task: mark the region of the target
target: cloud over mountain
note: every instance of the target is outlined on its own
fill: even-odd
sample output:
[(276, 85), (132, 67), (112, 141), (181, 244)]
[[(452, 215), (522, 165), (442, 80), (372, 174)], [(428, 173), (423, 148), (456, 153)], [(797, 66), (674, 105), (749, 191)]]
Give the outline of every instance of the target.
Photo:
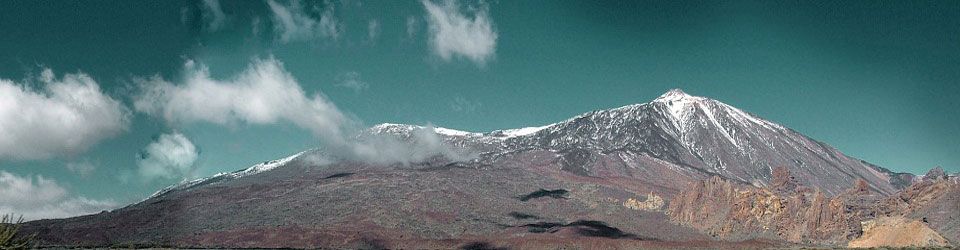
[(139, 155), (137, 163), (140, 175), (148, 181), (155, 178), (166, 178), (166, 179), (186, 177), (194, 167), (200, 153), (196, 146), (186, 137), (182, 134), (178, 133), (162, 134), (153, 142), (145, 147)]
[[(267, 125), (281, 123), (289, 123), (309, 131), (323, 143), (323, 147), (338, 158), (381, 163), (405, 163), (420, 160), (423, 155), (444, 155), (448, 150), (439, 145), (431, 145), (429, 152), (414, 148), (395, 138), (375, 136), (357, 140), (356, 136), (364, 129), (362, 122), (340, 110), (320, 92), (308, 96), (294, 77), (285, 70), (281, 62), (273, 58), (255, 60), (243, 71), (237, 75), (226, 79), (213, 79), (207, 66), (191, 61), (186, 62), (182, 82), (177, 84), (156, 76), (139, 80), (141, 91), (134, 99), (134, 106), (137, 111), (163, 118), (167, 123), (174, 124), (204, 122), (228, 126), (240, 124)], [(425, 142), (436, 141), (427, 136), (420, 136)]]

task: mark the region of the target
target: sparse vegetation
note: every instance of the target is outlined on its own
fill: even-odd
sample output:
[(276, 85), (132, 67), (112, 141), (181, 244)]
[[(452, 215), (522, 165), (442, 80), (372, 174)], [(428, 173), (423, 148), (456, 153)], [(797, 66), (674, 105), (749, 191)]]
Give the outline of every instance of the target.
[(0, 221), (0, 249), (24, 249), (33, 247), (32, 243), (34, 236), (19, 236), (17, 235), (23, 221), (22, 215), (14, 220), (15, 216), (11, 214), (7, 215), (3, 215)]

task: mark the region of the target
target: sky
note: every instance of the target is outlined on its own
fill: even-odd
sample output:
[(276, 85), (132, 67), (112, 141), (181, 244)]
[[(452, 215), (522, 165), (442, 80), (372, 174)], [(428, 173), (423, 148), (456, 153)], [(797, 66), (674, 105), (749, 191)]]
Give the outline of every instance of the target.
[(935, 166), (960, 173), (960, 28), (960, 3), (953, 1), (565, 1), (249, 1), (16, 1), (0, 1), (0, 172), (0, 212), (24, 214), (28, 219), (65, 217), (120, 207), (143, 199), (160, 188), (188, 179), (239, 169), (323, 145), (341, 145), (350, 131), (384, 122), (430, 125), (478, 132), (550, 124), (590, 111), (646, 102), (675, 87), (693, 95), (713, 98), (793, 129), (835, 147), (849, 155), (900, 172), (923, 173)]

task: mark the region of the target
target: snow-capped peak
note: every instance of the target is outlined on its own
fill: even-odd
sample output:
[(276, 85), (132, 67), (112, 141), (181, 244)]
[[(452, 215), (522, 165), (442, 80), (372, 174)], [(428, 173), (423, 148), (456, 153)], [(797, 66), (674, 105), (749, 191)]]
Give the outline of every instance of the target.
[(703, 99), (702, 97), (691, 96), (680, 89), (671, 89), (654, 100), (654, 102), (668, 102), (685, 101), (690, 100), (688, 101), (693, 101)]
[(707, 98), (692, 96), (679, 89), (672, 89), (654, 100), (652, 103), (658, 103), (666, 107), (669, 117), (676, 127), (681, 131), (683, 131), (685, 127), (685, 122), (688, 112), (693, 110), (695, 108), (694, 104), (701, 100), (705, 100)]

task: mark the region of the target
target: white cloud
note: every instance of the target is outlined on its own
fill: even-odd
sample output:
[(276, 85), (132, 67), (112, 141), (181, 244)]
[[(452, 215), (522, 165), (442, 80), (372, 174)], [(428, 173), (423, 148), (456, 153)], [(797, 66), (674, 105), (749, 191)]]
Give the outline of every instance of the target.
[(376, 40), (376, 39), (379, 34), (379, 23), (375, 18), (374, 20), (370, 20), (368, 23), (368, 41), (372, 42)]
[(266, 1), (273, 15), (273, 25), (276, 32), (281, 41), (285, 43), (292, 41), (308, 41), (317, 38), (328, 38), (337, 39), (340, 35), (342, 26), (336, 18), (334, 14), (334, 5), (329, 2), (325, 2), (326, 7), (321, 10), (319, 20), (312, 17), (307, 9), (297, 0), (290, 1), (288, 5), (280, 4), (273, 0)]
[(209, 31), (216, 31), (223, 27), (227, 21), (226, 16), (222, 10), (220, 4), (219, 0), (203, 0), (202, 11), (202, 16), (205, 22), (204, 24), (204, 28)]
[(369, 84), (365, 82), (360, 79), (360, 74), (354, 71), (350, 71), (343, 74), (337, 77), (335, 86), (347, 88), (359, 93), (359, 92), (369, 88)]
[(468, 14), (472, 13), (472, 17), (460, 12), (461, 8), (456, 1), (447, 0), (438, 4), (428, 0), (421, 0), (428, 14), (430, 44), (434, 53), (444, 60), (449, 61), (455, 56), (461, 56), (482, 66), (494, 56), (497, 36), (485, 5), (468, 9)]
[(71, 162), (66, 165), (67, 169), (74, 173), (78, 174), (80, 177), (85, 178), (92, 174), (96, 167), (92, 163), (85, 161), (80, 162)]
[(162, 134), (153, 142), (146, 147), (140, 154), (137, 163), (140, 175), (148, 181), (157, 178), (162, 178), (167, 179), (187, 177), (193, 169), (195, 163), (199, 156), (199, 152), (192, 142), (183, 135), (179, 133), (173, 133), (171, 134)]
[(24, 220), (30, 220), (56, 218), (62, 218), (94, 213), (115, 208), (119, 205), (111, 200), (96, 200), (83, 197), (69, 197), (67, 190), (60, 186), (53, 180), (38, 176), (34, 177), (26, 176), (22, 177), (0, 170), (0, 214), (12, 214), (24, 216)]
[(351, 121), (320, 93), (308, 98), (294, 77), (284, 70), (282, 63), (272, 58), (262, 60), (256, 60), (245, 70), (233, 78), (220, 80), (211, 78), (208, 67), (189, 60), (185, 65), (183, 82), (177, 85), (155, 76), (149, 79), (139, 80), (144, 89), (140, 95), (134, 98), (134, 106), (137, 111), (162, 117), (170, 123), (210, 122), (215, 124), (228, 125), (241, 123), (256, 124), (273, 124), (283, 121), (290, 122), (323, 138), (334, 139), (343, 138), (342, 127)]
[(38, 79), (43, 86), (42, 90), (31, 89), (27, 84), (17, 84), (10, 80), (0, 79), (0, 159), (11, 159), (22, 160), (45, 159), (65, 155), (72, 155), (83, 152), (100, 141), (117, 135), (125, 130), (129, 124), (129, 111), (118, 101), (102, 93), (97, 83), (88, 75), (81, 73), (64, 75), (61, 79), (57, 79), (52, 70), (46, 68)]

